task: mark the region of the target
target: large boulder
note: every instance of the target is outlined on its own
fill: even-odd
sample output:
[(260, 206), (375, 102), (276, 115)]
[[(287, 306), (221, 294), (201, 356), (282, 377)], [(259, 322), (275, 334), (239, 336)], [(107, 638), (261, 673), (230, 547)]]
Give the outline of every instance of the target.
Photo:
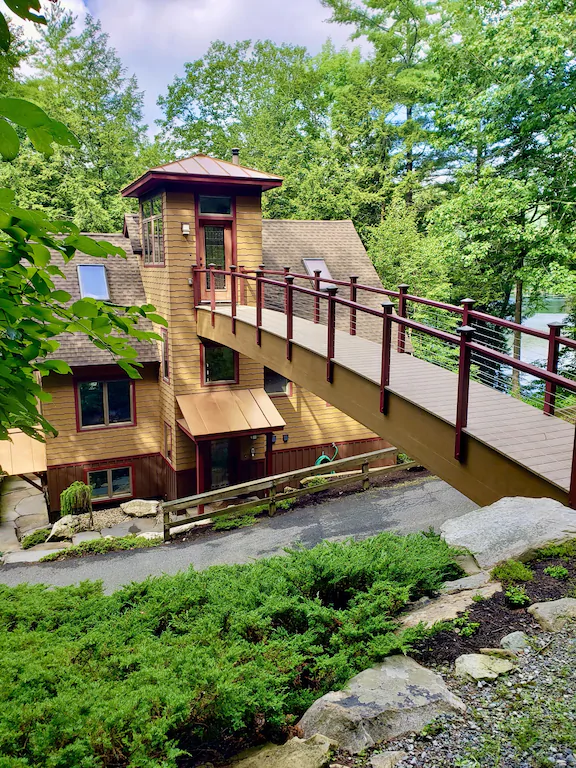
[(157, 515), (159, 502), (154, 500), (147, 500), (135, 499), (120, 504), (121, 510), (127, 515), (133, 517), (153, 517)]
[(232, 764), (232, 768), (323, 768), (329, 764), (331, 751), (334, 746), (329, 739), (320, 734), (316, 734), (306, 740), (295, 737), (291, 739), (283, 745), (270, 744), (263, 747), (251, 750), (244, 755), (240, 754)]
[(569, 619), (576, 618), (576, 599), (572, 598), (565, 598), (557, 600), (545, 602), (535, 603), (528, 608), (528, 612), (532, 615), (544, 630), (548, 632), (556, 632), (561, 630)]
[(460, 699), (450, 692), (440, 676), (425, 668), (409, 657), (398, 655), (388, 658), (381, 664), (362, 672), (351, 679), (344, 690), (326, 694), (311, 706), (298, 724), (306, 738), (316, 733), (323, 733), (342, 748), (357, 753), (383, 740), (387, 740), (414, 731), (419, 731), (428, 723), (442, 713), (465, 710), (465, 705)]
[(468, 549), (482, 569), (490, 569), (496, 565), (509, 559), (529, 560), (536, 550), (547, 545), (561, 543), (576, 537), (576, 512), (557, 501), (545, 498), (505, 497), (489, 506), (477, 509), (463, 516), (445, 521), (441, 526), (441, 533), (448, 544)]
[(56, 539), (68, 539), (72, 540), (75, 535), (83, 531), (89, 530), (89, 515), (68, 515), (61, 518), (54, 523), (50, 534), (47, 540)]

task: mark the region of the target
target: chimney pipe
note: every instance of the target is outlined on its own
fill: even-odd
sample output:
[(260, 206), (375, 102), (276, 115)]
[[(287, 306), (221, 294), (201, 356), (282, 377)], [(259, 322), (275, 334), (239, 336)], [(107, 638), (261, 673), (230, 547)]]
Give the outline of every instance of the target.
[(239, 165), (239, 159), (240, 149), (236, 148), (232, 148), (232, 163), (236, 165)]

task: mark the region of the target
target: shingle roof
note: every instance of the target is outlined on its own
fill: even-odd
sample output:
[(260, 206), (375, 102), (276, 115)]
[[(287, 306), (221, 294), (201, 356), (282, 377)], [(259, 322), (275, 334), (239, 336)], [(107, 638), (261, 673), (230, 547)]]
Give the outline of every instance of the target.
[(123, 236), (129, 238), (132, 250), (135, 254), (142, 254), (142, 247), (140, 229), (140, 218), (138, 213), (126, 213), (124, 216), (124, 221)]
[[(348, 281), (351, 275), (358, 275), (358, 283), (378, 287), (383, 286), (351, 220), (331, 221), (263, 220), (263, 264), (270, 269), (281, 269), (288, 265), (294, 273), (307, 274), (302, 259), (314, 258), (324, 260), (333, 279)], [(357, 318), (357, 334), (372, 338), (381, 333), (381, 321), (359, 312)], [(312, 298), (294, 292), (294, 309), (296, 316), (311, 319), (313, 310)], [(283, 310), (283, 296), (281, 291), (267, 286), (265, 291), (266, 307)], [(380, 311), (384, 296), (358, 291), (358, 301)], [(338, 328), (347, 330), (349, 326), (349, 311), (339, 306), (336, 313)], [(326, 302), (321, 302), (321, 322), (325, 322)], [(348, 289), (340, 287), (339, 294), (344, 298), (349, 298)], [(296, 280), (295, 284), (312, 286), (309, 281)]]
[[(65, 264), (59, 253), (52, 252), (52, 263), (60, 268), (66, 277), (54, 276), (55, 289), (66, 290), (71, 296), (72, 302), (81, 298), (77, 267), (81, 265), (105, 265), (111, 301), (125, 306), (147, 304), (139, 269), (138, 260), (134, 254), (129, 240), (120, 234), (100, 234), (87, 235), (107, 241), (124, 249), (126, 253), (126, 259), (119, 256), (110, 256), (104, 259), (77, 253), (72, 260)], [(50, 357), (64, 360), (72, 366), (103, 365), (114, 363), (114, 358), (109, 352), (97, 348), (83, 333), (60, 334), (56, 339), (60, 344), (59, 349)], [(138, 353), (138, 361), (143, 362), (156, 362), (160, 359), (157, 343), (142, 342), (133, 340), (131, 344)], [(150, 321), (142, 320), (140, 326), (142, 330), (153, 330)]]

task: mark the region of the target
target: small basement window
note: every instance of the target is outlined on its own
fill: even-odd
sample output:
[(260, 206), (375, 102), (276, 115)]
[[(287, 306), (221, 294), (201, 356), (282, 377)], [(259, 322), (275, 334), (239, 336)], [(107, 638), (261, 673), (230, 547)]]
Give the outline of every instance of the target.
[(230, 348), (208, 341), (203, 343), (204, 379), (204, 384), (207, 385), (217, 383), (237, 383), (238, 379), (238, 357), (236, 352)]
[(199, 212), (203, 215), (223, 215), (228, 216), (232, 215), (232, 201), (231, 197), (225, 196), (207, 196), (201, 195), (199, 198)]
[(120, 468), (96, 470), (87, 472), (87, 484), (92, 487), (92, 497), (94, 501), (119, 498), (132, 496), (132, 475), (130, 467), (120, 467)]
[(78, 265), (78, 275), (81, 297), (86, 298), (88, 297), (101, 300), (110, 300), (106, 271), (105, 265)]
[(264, 369), (264, 390), (270, 395), (289, 394), (290, 382), (287, 378), (266, 367)]
[[(314, 276), (314, 271), (320, 271), (320, 278), (324, 278), (326, 280), (331, 280), (332, 277), (328, 268), (324, 260), (322, 259), (317, 259), (311, 258), (309, 259), (303, 259), (303, 263), (307, 273), (311, 276)], [(320, 282), (320, 290), (325, 290), (333, 284), (330, 283), (324, 283)]]

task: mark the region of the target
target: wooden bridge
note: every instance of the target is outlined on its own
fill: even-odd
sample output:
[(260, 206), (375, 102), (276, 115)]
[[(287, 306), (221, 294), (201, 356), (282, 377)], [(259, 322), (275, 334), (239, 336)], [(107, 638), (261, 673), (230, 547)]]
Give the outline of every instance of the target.
[[(549, 334), (476, 311), (472, 299), (457, 306), (410, 295), (405, 285), (394, 291), (360, 285), (353, 276), (349, 281), (330, 280), (316, 272), (314, 276), (269, 270), (218, 270), (212, 265), (207, 269), (193, 268), (193, 283), (199, 335), (231, 348), (267, 366), (319, 396), (399, 448), (481, 506), (508, 495), (551, 497), (576, 507), (575, 425), (554, 416), (561, 395), (576, 393), (576, 381), (557, 372), (560, 348), (576, 349), (575, 341), (561, 335), (561, 325), (551, 324)], [(492, 342), (487, 329), (532, 335), (547, 341), (546, 369), (518, 360)], [(522, 382), (528, 380), (537, 391), (541, 408), (524, 401)], [(432, 353), (416, 354), (416, 338), (430, 341)], [(430, 309), (443, 318), (442, 323), (418, 320)], [(209, 288), (209, 302), (200, 301), (204, 280)], [(307, 301), (311, 304), (307, 313), (294, 309)]]

